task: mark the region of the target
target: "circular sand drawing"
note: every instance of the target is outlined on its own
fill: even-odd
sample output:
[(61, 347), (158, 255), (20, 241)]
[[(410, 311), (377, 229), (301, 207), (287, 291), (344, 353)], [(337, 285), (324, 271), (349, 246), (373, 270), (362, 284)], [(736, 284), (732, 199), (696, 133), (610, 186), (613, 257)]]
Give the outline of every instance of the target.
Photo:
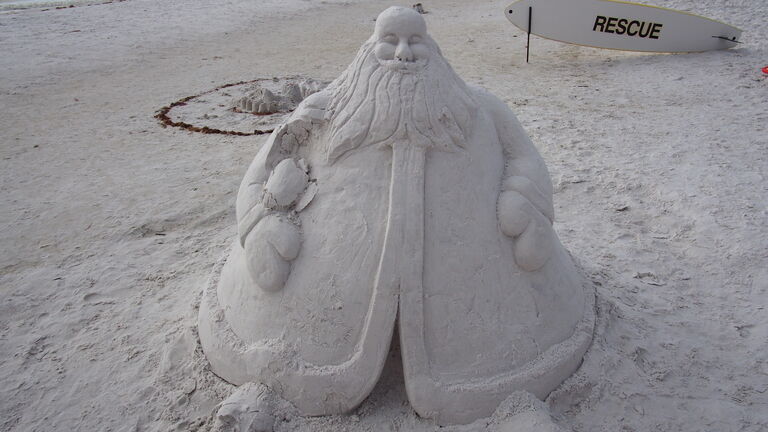
[(198, 95), (189, 96), (160, 109), (156, 116), (164, 125), (183, 128), (197, 132), (246, 136), (271, 133), (287, 114), (294, 110), (303, 99), (327, 86), (328, 82), (295, 76), (279, 78), (265, 78), (244, 82), (223, 85)]

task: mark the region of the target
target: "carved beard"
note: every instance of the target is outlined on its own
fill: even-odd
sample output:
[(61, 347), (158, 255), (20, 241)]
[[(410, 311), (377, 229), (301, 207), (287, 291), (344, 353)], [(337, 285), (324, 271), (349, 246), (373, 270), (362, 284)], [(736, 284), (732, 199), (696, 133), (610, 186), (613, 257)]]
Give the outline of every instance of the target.
[(329, 86), (331, 96), (326, 115), (329, 125), (327, 140), (327, 158), (331, 163), (350, 150), (377, 144), (389, 145), (398, 140), (405, 140), (411, 145), (434, 147), (446, 151), (454, 151), (456, 146), (464, 148), (478, 106), (471, 91), (445, 60), (433, 40), (426, 40), (432, 50), (429, 62), (417, 61), (404, 67), (400, 61), (380, 61), (374, 54), (375, 39), (371, 38), (364, 44), (353, 62), (340, 77)]

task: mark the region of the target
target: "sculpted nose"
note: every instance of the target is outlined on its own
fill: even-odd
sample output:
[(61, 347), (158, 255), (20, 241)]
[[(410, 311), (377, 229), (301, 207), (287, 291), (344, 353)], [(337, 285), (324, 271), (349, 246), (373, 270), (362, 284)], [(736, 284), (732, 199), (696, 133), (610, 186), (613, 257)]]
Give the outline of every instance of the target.
[(413, 52), (410, 47), (406, 41), (401, 41), (398, 45), (395, 52), (395, 59), (401, 61), (410, 62), (414, 60)]

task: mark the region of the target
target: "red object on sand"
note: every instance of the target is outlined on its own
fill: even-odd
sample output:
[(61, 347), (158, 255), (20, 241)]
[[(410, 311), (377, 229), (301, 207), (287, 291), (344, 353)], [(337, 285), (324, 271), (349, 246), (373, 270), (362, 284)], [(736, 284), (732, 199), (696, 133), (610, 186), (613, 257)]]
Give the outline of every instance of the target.
[(768, 66), (766, 66), (762, 68), (762, 72), (766, 74), (768, 74)]

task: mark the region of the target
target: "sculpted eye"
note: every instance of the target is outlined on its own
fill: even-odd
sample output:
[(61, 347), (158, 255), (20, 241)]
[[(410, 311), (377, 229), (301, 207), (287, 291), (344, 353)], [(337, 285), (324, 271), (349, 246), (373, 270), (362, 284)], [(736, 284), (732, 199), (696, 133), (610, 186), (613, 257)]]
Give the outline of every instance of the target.
[(422, 41), (422, 37), (418, 35), (414, 35), (410, 37), (409, 42), (410, 44), (414, 44), (419, 43)]
[(393, 44), (397, 44), (398, 40), (397, 36), (393, 34), (386, 34), (381, 40), (386, 43)]

